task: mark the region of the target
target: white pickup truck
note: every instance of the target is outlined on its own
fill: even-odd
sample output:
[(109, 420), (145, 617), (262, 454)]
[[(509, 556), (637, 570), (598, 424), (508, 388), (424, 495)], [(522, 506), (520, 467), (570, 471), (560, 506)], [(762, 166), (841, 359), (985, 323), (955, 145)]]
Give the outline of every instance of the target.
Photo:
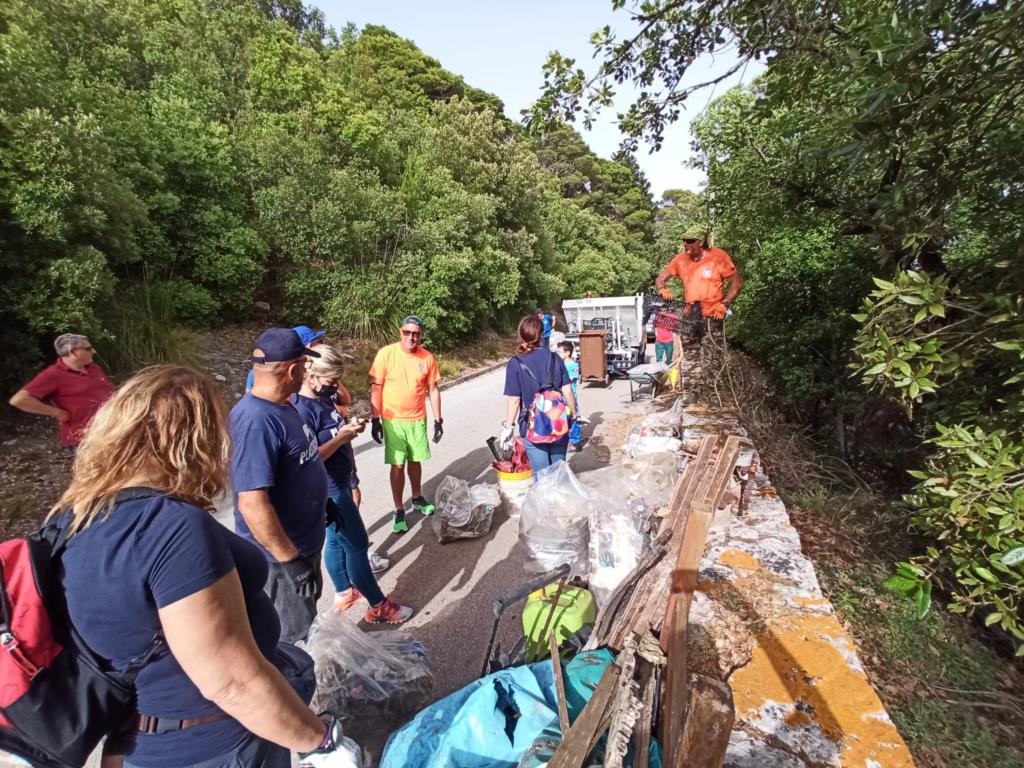
[(645, 360), (647, 335), (644, 323), (644, 305), (642, 293), (632, 296), (610, 297), (596, 297), (563, 300), (562, 309), (569, 329), (564, 338), (578, 345), (580, 331), (594, 329), (606, 330), (606, 350), (608, 373), (621, 374)]

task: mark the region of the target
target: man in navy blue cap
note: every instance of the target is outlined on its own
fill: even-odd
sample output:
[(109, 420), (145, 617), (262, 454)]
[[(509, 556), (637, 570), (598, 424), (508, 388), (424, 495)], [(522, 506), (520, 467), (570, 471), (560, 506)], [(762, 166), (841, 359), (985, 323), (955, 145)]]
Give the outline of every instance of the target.
[[(327, 332), (323, 330), (314, 330), (307, 326), (303, 325), (292, 327), (293, 331), (298, 334), (302, 344), (311, 349), (317, 345), (323, 343), (323, 338)], [(254, 370), (251, 368), (247, 375), (245, 390), (247, 392), (251, 391), (254, 381)]]
[(301, 387), (307, 358), (320, 355), (306, 346), (293, 328), (273, 328), (263, 333), (254, 344), (252, 355), (254, 384), (231, 411), (230, 427), (233, 444), (231, 478), (235, 499), (235, 532), (261, 547), (270, 567), (266, 587), (281, 620), (281, 639), (290, 643), (305, 639), (316, 613), (316, 603), (322, 591), (321, 552), (325, 538), (326, 476), (315, 435), (289, 401)]

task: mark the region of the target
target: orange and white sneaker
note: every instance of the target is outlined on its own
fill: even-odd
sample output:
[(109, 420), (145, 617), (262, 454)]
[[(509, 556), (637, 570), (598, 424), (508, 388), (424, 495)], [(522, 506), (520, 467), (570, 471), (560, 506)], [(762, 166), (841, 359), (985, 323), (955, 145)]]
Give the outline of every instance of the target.
[(348, 610), (356, 605), (364, 597), (354, 586), (336, 595), (334, 605), (334, 610), (344, 611)]
[(386, 623), (389, 624), (399, 624), (408, 620), (413, 614), (414, 610), (410, 607), (400, 605), (389, 596), (379, 606), (373, 606), (368, 609), (364, 617), (365, 621), (370, 624)]

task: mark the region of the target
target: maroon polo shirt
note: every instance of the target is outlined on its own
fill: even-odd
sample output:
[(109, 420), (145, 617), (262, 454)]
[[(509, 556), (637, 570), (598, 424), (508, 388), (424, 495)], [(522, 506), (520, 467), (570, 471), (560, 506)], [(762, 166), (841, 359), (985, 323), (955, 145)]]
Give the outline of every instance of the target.
[(88, 365), (83, 372), (73, 371), (60, 358), (54, 364), (45, 369), (22, 388), (36, 399), (66, 411), (69, 415), (68, 421), (59, 422), (61, 443), (66, 447), (76, 446), (81, 440), (86, 428), (99, 408), (115, 392), (115, 387), (101, 368), (95, 363)]

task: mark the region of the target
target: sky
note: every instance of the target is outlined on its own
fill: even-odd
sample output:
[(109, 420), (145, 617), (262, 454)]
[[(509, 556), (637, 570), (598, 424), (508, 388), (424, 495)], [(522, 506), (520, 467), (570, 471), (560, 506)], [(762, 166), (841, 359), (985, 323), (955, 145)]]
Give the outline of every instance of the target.
[[(328, 24), (339, 29), (350, 21), (359, 27), (378, 23), (415, 42), (419, 48), (472, 85), (495, 94), (504, 101), (508, 118), (515, 119), (538, 98), (543, 81), (542, 68), (550, 52), (556, 50), (574, 59), (590, 74), (596, 69), (589, 40), (592, 32), (608, 23), (620, 36), (632, 27), (626, 11), (612, 12), (610, 0), (518, 0), (514, 2), (449, 0), (307, 0), (324, 12)], [(661, 151), (653, 154), (642, 144), (636, 156), (649, 181), (656, 200), (666, 188), (683, 188), (698, 191), (705, 180), (703, 172), (685, 166), (691, 156), (689, 123), (715, 98), (739, 82), (749, 83), (762, 69), (753, 63), (744, 71), (714, 88), (694, 94), (682, 118), (667, 129)], [(613, 110), (604, 112), (592, 131), (575, 126), (597, 155), (609, 158), (621, 141)], [(697, 62), (686, 82), (700, 82), (728, 68), (735, 60), (727, 56)], [(627, 85), (620, 86), (616, 105), (624, 111), (633, 89)]]

